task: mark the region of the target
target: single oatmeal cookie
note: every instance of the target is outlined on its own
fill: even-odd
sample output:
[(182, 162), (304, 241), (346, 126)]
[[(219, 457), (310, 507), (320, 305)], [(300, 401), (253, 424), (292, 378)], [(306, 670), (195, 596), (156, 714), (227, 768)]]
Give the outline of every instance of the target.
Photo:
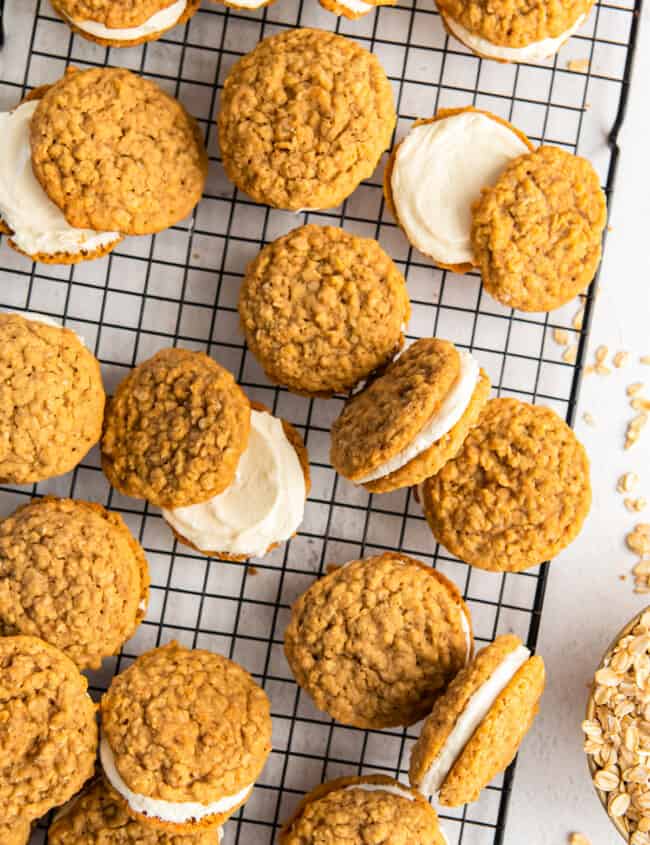
[(239, 460), (247, 445), (250, 427), (250, 403), (229, 372), (205, 354), (182, 349), (170, 348), (161, 351), (135, 368), (120, 384), (107, 406), (102, 443), (102, 467), (112, 485), (125, 495), (146, 499), (160, 507), (175, 508), (204, 502), (226, 489), (234, 478)]
[(109, 512), (100, 505), (88, 502), (46, 497), (23, 506), (0, 522), (0, 636), (23, 634), (39, 637), (60, 649), (82, 669), (100, 667), (102, 658), (115, 654), (132, 635), (146, 612), (149, 589), (148, 565), (143, 550), (118, 514)]
[(466, 563), (492, 571), (518, 572), (537, 565), (555, 556), (578, 535), (591, 504), (589, 462), (584, 448), (564, 421), (551, 409), (532, 405), (510, 398), (497, 398), (488, 403), (457, 456), (446, 464), (438, 474), (426, 480), (419, 489), (423, 509), (436, 540)]
[(75, 333), (68, 329), (11, 313), (0, 313), (0, 482), (14, 484), (38, 482), (68, 472), (76, 466), (100, 438), (105, 400), (99, 363)]
[(476, 261), (480, 268), (484, 287), (497, 300), (507, 306), (525, 311), (550, 311), (563, 305), (585, 290), (591, 282), (600, 263), (602, 235), (607, 219), (606, 201), (596, 171), (588, 161), (556, 147), (541, 147), (534, 152), (514, 160), (505, 170), (493, 187), (485, 188), (473, 208), (472, 239)]
[(205, 650), (190, 650), (174, 642), (141, 655), (127, 670), (115, 677), (101, 702), (102, 728), (100, 755), (106, 779), (131, 816), (151, 826), (174, 833), (194, 833), (218, 827), (248, 799), (271, 750), (271, 718), (268, 698), (248, 673), (234, 662)]
[(396, 119), (392, 88), (377, 58), (350, 39), (326, 31), (299, 28), (268, 37), (234, 65), (225, 82), (218, 119), (220, 147), (226, 174), (238, 187), (258, 202), (289, 210), (333, 208), (353, 192), (360, 182), (372, 175), (384, 150), (388, 147)]
[(18, 825), (37, 819), (52, 808), (69, 800), (93, 774), (97, 744), (97, 729), (94, 704), (87, 692), (87, 681), (70, 659), (56, 648), (33, 636), (0, 637), (0, 817), (5, 824)]
[(248, 345), (271, 380), (301, 394), (313, 396), (328, 396), (337, 392), (346, 392), (388, 362), (404, 342), (403, 331), (411, 313), (405, 280), (391, 259), (375, 240), (356, 236), (332, 226), (305, 225), (266, 246), (248, 268), (240, 291), (239, 308), (242, 328)]
[(390, 552), (379, 556), (350, 562), (315, 582), (294, 604), (284, 640), (285, 654), (297, 682), (312, 698), (316, 706), (341, 723), (369, 729), (411, 725), (426, 715), (440, 692), (466, 663), (472, 652), (472, 633), (469, 612), (454, 584), (436, 570), (406, 555)]

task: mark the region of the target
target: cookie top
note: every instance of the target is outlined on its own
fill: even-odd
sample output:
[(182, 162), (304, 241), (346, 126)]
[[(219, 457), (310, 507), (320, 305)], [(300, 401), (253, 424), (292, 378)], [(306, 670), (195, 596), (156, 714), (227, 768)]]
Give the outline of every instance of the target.
[(78, 464), (100, 437), (104, 410), (105, 396), (98, 362), (73, 331), (26, 319), (16, 314), (0, 314), (0, 482), (20, 484), (41, 481), (67, 472)]
[(476, 426), (470, 431), (459, 453), (434, 476), (423, 483), (420, 489), (423, 508), (434, 535), (448, 550), (465, 562), (492, 571), (521, 571), (553, 557), (576, 537), (589, 510), (591, 499), (588, 459), (585, 450), (566, 423), (551, 409), (532, 405), (510, 398), (497, 398), (487, 403)]
[(249, 346), (271, 380), (299, 393), (318, 396), (347, 391), (388, 361), (403, 341), (403, 328), (411, 314), (405, 280), (391, 259), (375, 240), (356, 236), (332, 226), (305, 225), (266, 246), (248, 267), (240, 293), (239, 308), (242, 328)]
[(147, 562), (143, 551), (118, 514), (108, 512), (100, 504), (47, 497), (27, 504), (0, 522), (0, 632), (2, 636), (21, 634), (36, 636), (58, 647), (81, 668), (99, 668), (102, 658), (116, 653), (131, 635), (145, 614), (149, 582)]
[(123, 494), (146, 499), (159, 507), (174, 508), (206, 501), (226, 489), (233, 480), (239, 459), (247, 444), (250, 426), (250, 403), (229, 372), (204, 353), (171, 348), (162, 350), (135, 368), (120, 384), (107, 406), (102, 443), (102, 466), (111, 484)]
[(244, 669), (221, 655), (198, 649), (189, 650), (174, 642), (141, 655), (128, 669), (115, 677), (101, 702), (102, 734), (110, 747), (118, 773), (131, 792), (166, 801), (211, 803), (221, 796), (231, 796), (252, 785), (260, 773), (271, 749), (271, 725), (269, 701), (264, 692)]
[(36, 177), (50, 198), (62, 211), (71, 226), (132, 234), (146, 234), (161, 231), (185, 218), (200, 200), (207, 176), (208, 160), (198, 125), (180, 103), (152, 82), (125, 69), (96, 68), (67, 74), (44, 94), (31, 121), (32, 164)]
[(504, 171), (494, 186), (485, 188), (473, 208), (472, 237), (475, 258), (480, 268), (485, 289), (504, 305), (526, 311), (549, 311), (561, 306), (583, 291), (593, 279), (600, 260), (602, 235), (607, 219), (606, 204), (597, 173), (588, 161), (556, 147), (541, 147), (534, 152), (514, 160)]
[(265, 39), (234, 65), (225, 82), (218, 120), (221, 151), (226, 174), (242, 190), (257, 201), (288, 210), (331, 208), (338, 205), (365, 179), (373, 173), (384, 150), (388, 147), (396, 118), (391, 86), (377, 58), (350, 39), (325, 31), (302, 28), (283, 32)]
[[(291, 819), (286, 823), (279, 836), (279, 845), (314, 845), (318, 843), (335, 842), (339, 845), (357, 845), (362, 842), (372, 841), (373, 845), (446, 845), (446, 840), (440, 829), (436, 812), (418, 792), (382, 774), (361, 777), (340, 778), (319, 786), (306, 796)], [(372, 840), (366, 838), (372, 830)]]
[(0, 824), (0, 841), (5, 845), (28, 845), (31, 831), (31, 823), (24, 821), (19, 820), (9, 825)]
[(0, 637), (0, 817), (6, 823), (31, 821), (43, 815), (52, 807), (63, 804), (77, 792), (94, 771), (97, 737), (94, 705), (87, 693), (87, 680), (62, 652), (34, 637)]
[(131, 28), (141, 25), (158, 12), (174, 4), (177, 0), (56, 0), (56, 4), (67, 17), (77, 20), (88, 20), (97, 22), (111, 28)]
[(315, 582), (294, 604), (284, 643), (285, 654), (298, 684), (309, 693), (317, 707), (342, 723), (364, 728), (379, 728), (413, 724), (428, 713), (438, 693), (465, 664), (471, 648), (471, 625), (468, 611), (456, 587), (439, 572), (405, 555), (392, 553), (351, 562)]

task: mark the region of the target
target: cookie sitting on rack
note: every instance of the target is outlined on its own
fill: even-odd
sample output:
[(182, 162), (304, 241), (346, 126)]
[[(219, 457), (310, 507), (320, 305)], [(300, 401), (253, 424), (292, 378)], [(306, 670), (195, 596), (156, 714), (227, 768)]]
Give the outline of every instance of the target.
[(366, 0), (319, 0), (322, 7), (338, 16), (342, 16), (351, 20), (356, 20), (369, 14), (379, 7), (395, 5), (396, 0), (373, 0), (373, 2), (366, 2)]

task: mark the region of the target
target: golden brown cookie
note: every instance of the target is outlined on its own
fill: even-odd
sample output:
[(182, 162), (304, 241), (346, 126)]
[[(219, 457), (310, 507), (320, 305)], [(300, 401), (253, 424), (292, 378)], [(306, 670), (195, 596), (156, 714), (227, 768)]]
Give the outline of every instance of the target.
[(19, 484), (41, 481), (67, 472), (75, 467), (100, 438), (105, 400), (99, 363), (71, 329), (56, 327), (15, 314), (0, 314), (0, 482)]
[(440, 804), (454, 807), (477, 800), (482, 789), (512, 762), (537, 713), (545, 681), (544, 663), (541, 657), (532, 657), (519, 638), (513, 635), (503, 635), (479, 652), (472, 663), (459, 673), (444, 693), (435, 703), (411, 752), (409, 778), (412, 786), (428, 796), (439, 793)]
[(332, 427), (330, 461), (339, 474), (372, 492), (386, 492), (419, 483), (437, 471), (456, 454), (488, 398), (490, 389), (490, 379), (468, 353), (458, 351), (451, 342), (434, 338), (423, 338), (415, 342), (363, 391), (349, 399)]
[(360, 777), (342, 777), (318, 786), (305, 797), (291, 818), (286, 822), (279, 835), (279, 845), (318, 845), (328, 843), (339, 845), (356, 845), (367, 842), (379, 845), (447, 845), (447, 841), (439, 826), (437, 814), (433, 808), (418, 792), (385, 775), (369, 775)]
[(352, 20), (356, 20), (374, 11), (376, 7), (385, 5), (390, 6), (395, 5), (396, 0), (384, 0), (369, 2), (366, 0), (319, 0), (321, 6), (327, 10), (339, 16), (342, 16)]
[(391, 86), (377, 58), (350, 39), (325, 31), (302, 28), (283, 32), (265, 39), (234, 65), (225, 82), (218, 119), (220, 144), (224, 168), (229, 178), (256, 201), (289, 210), (333, 208), (353, 192), (360, 182), (372, 175), (384, 150), (388, 147), (396, 118)]
[(295, 602), (284, 639), (285, 654), (297, 682), (312, 698), (316, 706), (341, 723), (371, 729), (413, 724), (426, 715), (440, 692), (466, 663), (472, 650), (471, 619), (457, 587), (436, 570), (406, 555), (390, 552), (378, 556), (351, 562), (318, 580)]
[(588, 161), (556, 147), (540, 147), (537, 151), (512, 161), (494, 186), (485, 189), (473, 209), (472, 238), (476, 261), (480, 268), (484, 287), (496, 299), (505, 305), (525, 311), (550, 311), (566, 303), (585, 290), (594, 277), (600, 260), (602, 237), (607, 218), (606, 204), (597, 173)]
[(589, 463), (585, 450), (566, 423), (551, 409), (532, 405), (510, 398), (497, 398), (488, 403), (457, 456), (446, 464), (439, 473), (423, 483), (420, 488), (421, 504), (435, 538), (451, 552), (465, 562), (487, 570), (517, 572), (537, 565), (555, 556), (578, 535), (591, 504)]
[(0, 522), (0, 636), (23, 634), (39, 637), (60, 649), (82, 669), (100, 667), (102, 658), (115, 654), (132, 635), (146, 613), (149, 589), (148, 567), (144, 552), (120, 516), (94, 503), (46, 497), (18, 508), (13, 514)]
[(34, 637), (0, 637), (0, 818), (6, 824), (20, 824), (37, 819), (53, 807), (68, 801), (93, 774), (97, 744), (97, 730), (94, 705), (87, 692), (87, 681), (70, 659), (54, 647)]
[(62, 211), (71, 226), (132, 234), (146, 234), (160, 231), (178, 222), (191, 213), (201, 197), (207, 176), (208, 160), (198, 125), (180, 103), (149, 80), (120, 68), (96, 68), (65, 75), (44, 94), (31, 121), (32, 162), (35, 175), (50, 198)]
[(266, 246), (248, 267), (240, 292), (239, 309), (241, 324), (248, 345), (271, 380), (301, 394), (313, 396), (328, 396), (337, 392), (346, 392), (388, 362), (404, 342), (403, 331), (411, 313), (405, 280), (391, 259), (375, 240), (352, 235), (337, 227), (312, 225), (301, 226)]
[(152, 827), (174, 833), (194, 833), (218, 827), (247, 800), (271, 750), (271, 723), (269, 702), (264, 692), (241, 667), (220, 655), (202, 650), (189, 650), (173, 642), (142, 655), (126, 670), (115, 677), (101, 702), (102, 728), (100, 756), (106, 778), (130, 815)]
[(135, 368), (120, 384), (107, 406), (102, 443), (102, 467), (112, 485), (125, 495), (146, 499), (159, 507), (174, 508), (206, 501), (226, 489), (234, 477), (239, 459), (247, 444), (250, 426), (250, 403), (229, 372), (205, 354), (182, 349), (171, 348), (162, 350)]
[(6, 825), (0, 822), (0, 842), (3, 845), (28, 845), (31, 831), (31, 825), (28, 821), (16, 820), (16, 822)]

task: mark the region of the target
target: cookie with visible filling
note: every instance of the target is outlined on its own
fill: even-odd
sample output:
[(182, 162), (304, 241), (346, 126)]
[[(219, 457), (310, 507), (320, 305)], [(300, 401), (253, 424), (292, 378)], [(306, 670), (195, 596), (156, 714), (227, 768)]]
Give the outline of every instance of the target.
[(487, 785), (512, 762), (537, 713), (545, 681), (544, 663), (541, 657), (532, 655), (515, 635), (503, 635), (478, 653), (473, 662), (461, 671), (434, 705), (411, 752), (409, 775), (411, 785), (427, 796), (439, 795), (441, 805), (455, 807), (478, 800), (482, 789)]
[(378, 59), (350, 39), (322, 30), (299, 28), (268, 37), (235, 64), (225, 81), (218, 118), (220, 147), (226, 174), (235, 185), (256, 201), (287, 210), (324, 209), (335, 207), (348, 197), (362, 181), (372, 175), (384, 150), (388, 147), (396, 119), (392, 88)]
[(347, 392), (389, 362), (404, 341), (403, 331), (411, 313), (406, 282), (391, 259), (375, 240), (356, 236), (336, 227), (312, 225), (301, 226), (266, 246), (248, 267), (240, 292), (239, 309), (241, 324), (248, 345), (270, 379), (300, 394), (312, 396), (328, 396), (337, 392)]
[(396, 0), (379, 0), (379, 2), (366, 2), (366, 0), (319, 0), (321, 6), (327, 10), (339, 16), (342, 16), (352, 20), (356, 20), (370, 13), (380, 6), (390, 6), (395, 5)]
[(459, 350), (449, 341), (433, 338), (423, 338), (415, 342), (363, 391), (349, 399), (332, 427), (330, 460), (335, 469), (344, 477), (372, 492), (381, 493), (420, 483), (436, 472), (457, 453), (488, 399), (490, 388), (489, 378), (470, 354)]
[(343, 724), (370, 729), (410, 725), (427, 715), (436, 698), (467, 661), (472, 654), (472, 632), (470, 615), (456, 586), (438, 571), (406, 555), (390, 552), (379, 556), (350, 562), (318, 580), (294, 603), (284, 639), (284, 651), (297, 683), (308, 693), (318, 708)]
[(100, 757), (106, 779), (129, 815), (147, 825), (171, 833), (196, 833), (217, 828), (248, 799), (271, 750), (271, 729), (270, 706), (267, 696), (244, 669), (222, 656), (201, 649), (190, 650), (174, 642), (141, 655), (128, 669), (115, 677), (101, 701), (102, 733), (100, 747)]
[(589, 462), (584, 448), (564, 421), (550, 408), (531, 405), (512, 398), (498, 398), (488, 402), (475, 426), (469, 433), (459, 453), (436, 474), (421, 485), (419, 493), (424, 512), (436, 540), (466, 563), (491, 571), (518, 572), (537, 565), (555, 556), (578, 535), (591, 504)]

